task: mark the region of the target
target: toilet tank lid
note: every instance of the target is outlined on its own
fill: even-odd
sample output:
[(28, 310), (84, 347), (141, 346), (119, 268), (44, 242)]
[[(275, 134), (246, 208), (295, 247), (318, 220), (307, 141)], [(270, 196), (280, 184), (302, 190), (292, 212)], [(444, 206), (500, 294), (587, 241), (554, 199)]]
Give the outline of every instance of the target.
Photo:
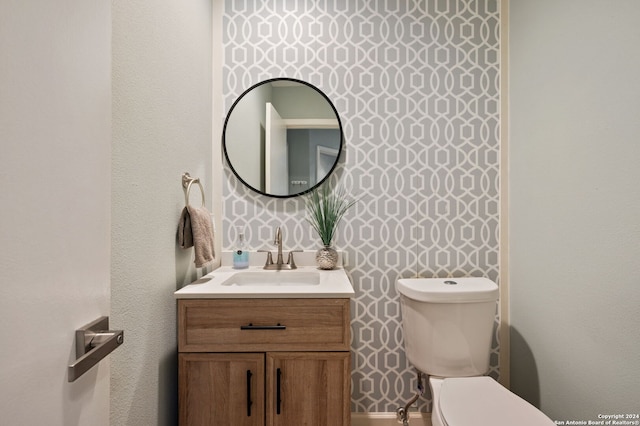
[(398, 292), (407, 297), (414, 300), (435, 303), (468, 303), (494, 301), (498, 299), (499, 292), (497, 284), (488, 278), (478, 277), (463, 277), (461, 278), (407, 278), (399, 279), (396, 285)]

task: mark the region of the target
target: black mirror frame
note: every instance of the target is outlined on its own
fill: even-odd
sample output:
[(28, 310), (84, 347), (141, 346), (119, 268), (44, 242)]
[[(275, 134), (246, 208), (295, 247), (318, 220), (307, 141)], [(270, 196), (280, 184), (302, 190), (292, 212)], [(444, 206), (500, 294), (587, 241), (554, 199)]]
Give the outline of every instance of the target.
[[(270, 197), (277, 198), (290, 198), (303, 195), (313, 190), (322, 184), (332, 175), (338, 164), (342, 153), (344, 142), (344, 136), (342, 122), (335, 106), (328, 96), (315, 86), (305, 81), (292, 78), (283, 77), (279, 78), (274, 78), (262, 81), (253, 85), (242, 93), (235, 101), (228, 112), (226, 116), (222, 134), (222, 146), (225, 160), (228, 166), (239, 181), (249, 189), (259, 194)], [(321, 180), (311, 187), (303, 191), (292, 194), (283, 195), (269, 194), (257, 189), (246, 182), (238, 173), (231, 163), (227, 150), (226, 132), (229, 119), (236, 106), (243, 97), (252, 90), (259, 86), (277, 81), (282, 81), (284, 80), (303, 84), (313, 89), (321, 95), (328, 103), (332, 108), (338, 122), (340, 137), (340, 141), (338, 153), (336, 160), (330, 170)]]

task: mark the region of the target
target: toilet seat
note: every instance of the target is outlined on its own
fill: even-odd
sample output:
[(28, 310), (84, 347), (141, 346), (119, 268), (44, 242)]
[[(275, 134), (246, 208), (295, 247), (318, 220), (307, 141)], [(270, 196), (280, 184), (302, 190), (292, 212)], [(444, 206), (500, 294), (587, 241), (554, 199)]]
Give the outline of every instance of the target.
[(514, 426), (555, 426), (554, 422), (533, 406), (508, 390), (489, 377), (447, 378), (443, 380), (440, 390), (439, 405), (441, 418), (445, 426)]

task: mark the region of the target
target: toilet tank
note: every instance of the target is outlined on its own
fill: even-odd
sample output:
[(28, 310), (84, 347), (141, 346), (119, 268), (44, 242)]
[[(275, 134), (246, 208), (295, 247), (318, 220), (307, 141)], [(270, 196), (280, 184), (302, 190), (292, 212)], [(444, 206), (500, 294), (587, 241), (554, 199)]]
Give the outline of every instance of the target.
[(461, 377), (482, 375), (488, 372), (491, 346), (499, 291), (497, 284), (487, 278), (471, 277), (463, 278), (419, 278), (399, 279), (395, 285), (400, 295), (405, 352), (408, 359), (415, 368), (430, 375), (444, 377)]

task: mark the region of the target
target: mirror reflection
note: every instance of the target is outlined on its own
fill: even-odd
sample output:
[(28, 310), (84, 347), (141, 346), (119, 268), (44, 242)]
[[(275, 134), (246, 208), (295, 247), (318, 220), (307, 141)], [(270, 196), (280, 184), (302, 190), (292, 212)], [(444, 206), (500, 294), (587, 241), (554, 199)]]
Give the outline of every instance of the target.
[(342, 146), (342, 128), (336, 109), (325, 94), (310, 84), (299, 80), (282, 78), (261, 82), (244, 92), (231, 108), (226, 119), (223, 134), (223, 146), (225, 157), (235, 175), (246, 185), (253, 190), (266, 195), (277, 197), (291, 197), (307, 192), (324, 181), (336, 167)]

